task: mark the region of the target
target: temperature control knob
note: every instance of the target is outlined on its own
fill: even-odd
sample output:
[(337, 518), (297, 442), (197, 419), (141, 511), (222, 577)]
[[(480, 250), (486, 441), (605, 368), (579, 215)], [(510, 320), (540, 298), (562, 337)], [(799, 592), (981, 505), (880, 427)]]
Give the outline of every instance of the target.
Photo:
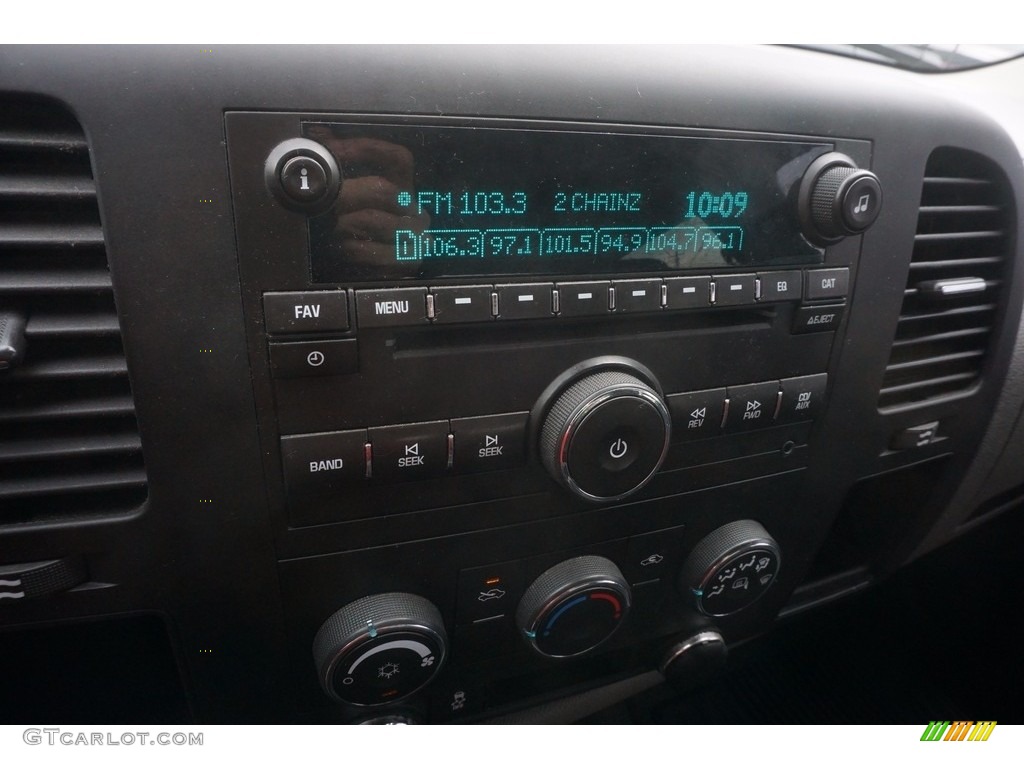
[(553, 477), (578, 496), (593, 501), (613, 501), (629, 495), (645, 485), (661, 465), (669, 445), (671, 417), (662, 397), (647, 383), (632, 374), (616, 370), (607, 370), (587, 375), (572, 384), (555, 400), (544, 421), (540, 438), (540, 450), (543, 463)]
[(800, 218), (804, 233), (812, 242), (821, 245), (837, 242), (846, 236), (858, 234), (866, 230), (875, 222), (881, 209), (882, 191), (878, 177), (869, 171), (857, 168), (852, 159), (840, 153), (830, 152), (816, 159), (808, 168), (801, 183), (798, 202)]
[(546, 571), (532, 583), (521, 600), (516, 613), (517, 626), (530, 646), (545, 657), (562, 658), (577, 656), (596, 648), (611, 636), (623, 622), (630, 607), (631, 595), (628, 583), (614, 563), (601, 556), (583, 556), (561, 562)]
[(692, 596), (696, 607), (702, 614), (709, 616), (725, 616), (736, 612), (752, 604), (764, 594), (775, 581), (781, 561), (780, 551), (777, 544), (760, 524), (751, 520), (740, 520), (726, 525), (710, 533), (699, 542), (686, 561), (680, 574), (680, 590)]
[(425, 686), (437, 673), (445, 660), (447, 639), (440, 613), (432, 603), (418, 595), (396, 592), (373, 595), (356, 600), (337, 611), (322, 625), (314, 640), (313, 653), (321, 686), (328, 695), (339, 701), (364, 706), (387, 704), (404, 699)]

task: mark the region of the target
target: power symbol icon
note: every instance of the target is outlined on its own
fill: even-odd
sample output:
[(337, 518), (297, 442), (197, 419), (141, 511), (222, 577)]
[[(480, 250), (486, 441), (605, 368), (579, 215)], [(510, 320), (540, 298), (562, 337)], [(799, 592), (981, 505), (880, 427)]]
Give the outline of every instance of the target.
[(621, 438), (619, 438), (610, 445), (609, 452), (610, 456), (614, 459), (620, 459), (628, 452), (628, 445), (626, 441)]

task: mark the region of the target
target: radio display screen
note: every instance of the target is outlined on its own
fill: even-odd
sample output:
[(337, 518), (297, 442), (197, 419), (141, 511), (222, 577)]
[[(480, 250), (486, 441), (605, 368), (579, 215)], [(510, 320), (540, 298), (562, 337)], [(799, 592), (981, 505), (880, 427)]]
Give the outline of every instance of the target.
[(343, 181), (334, 207), (309, 221), (312, 279), (318, 283), (458, 277), (615, 274), (731, 267), (768, 267), (822, 263), (823, 251), (807, 242), (800, 232), (795, 197), (803, 173), (817, 156), (833, 148), (828, 144), (587, 131), (344, 123), (305, 123), (303, 135), (326, 146), (338, 162)]

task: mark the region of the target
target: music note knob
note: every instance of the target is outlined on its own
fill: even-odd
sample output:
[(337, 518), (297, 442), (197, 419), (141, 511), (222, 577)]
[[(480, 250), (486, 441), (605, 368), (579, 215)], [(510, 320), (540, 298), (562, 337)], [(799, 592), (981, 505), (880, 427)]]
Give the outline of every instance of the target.
[(798, 212), (804, 235), (816, 245), (826, 245), (837, 242), (846, 236), (860, 234), (873, 224), (881, 211), (882, 191), (878, 178), (868, 170), (858, 168), (852, 159), (840, 153), (829, 152), (816, 159), (805, 172), (798, 194)]

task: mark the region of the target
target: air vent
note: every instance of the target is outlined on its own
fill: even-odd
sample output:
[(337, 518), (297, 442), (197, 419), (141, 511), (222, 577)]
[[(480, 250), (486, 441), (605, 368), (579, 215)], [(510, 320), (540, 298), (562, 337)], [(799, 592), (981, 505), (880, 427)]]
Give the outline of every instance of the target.
[(86, 139), (80, 126), (63, 108), (44, 100), (0, 96), (0, 326), (6, 319), (8, 346), (0, 345), (0, 517), (0, 526), (124, 512), (137, 508), (147, 497), (147, 481), (108, 266)]
[(900, 317), (879, 400), (880, 410), (924, 405), (972, 391), (980, 378), (996, 324), (1004, 269), (1013, 247), (1014, 211), (1001, 171), (980, 155), (962, 150), (943, 148), (934, 151), (927, 165), (913, 253)]

